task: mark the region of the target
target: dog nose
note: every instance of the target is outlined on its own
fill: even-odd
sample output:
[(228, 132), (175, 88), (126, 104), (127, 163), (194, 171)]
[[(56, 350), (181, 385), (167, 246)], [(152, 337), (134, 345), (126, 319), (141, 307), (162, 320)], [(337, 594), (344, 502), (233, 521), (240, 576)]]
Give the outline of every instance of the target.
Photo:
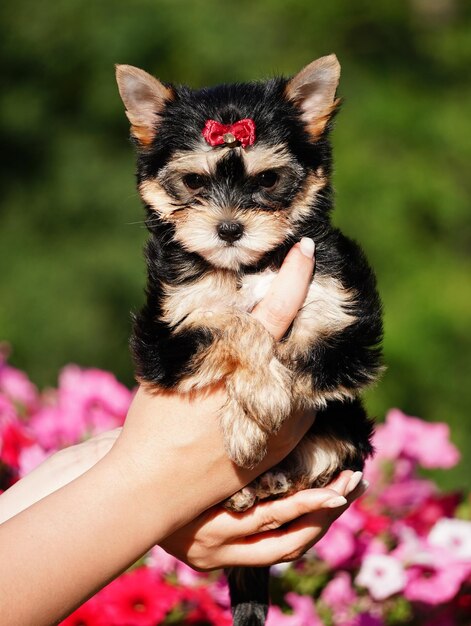
[(217, 227), (217, 232), (219, 237), (223, 240), (231, 243), (241, 238), (243, 234), (243, 226), (239, 222), (227, 221), (222, 221)]

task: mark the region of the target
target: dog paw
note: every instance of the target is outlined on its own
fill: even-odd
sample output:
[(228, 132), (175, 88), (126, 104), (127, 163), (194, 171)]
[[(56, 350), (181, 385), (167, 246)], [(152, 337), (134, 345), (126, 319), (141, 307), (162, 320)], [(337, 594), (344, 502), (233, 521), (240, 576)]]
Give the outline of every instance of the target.
[(228, 510), (235, 512), (242, 512), (252, 507), (256, 500), (255, 490), (252, 487), (248, 486), (241, 490), (236, 493), (224, 502), (224, 507)]
[(243, 468), (250, 469), (256, 466), (266, 456), (266, 447), (267, 437), (264, 432), (262, 436), (257, 436), (257, 438), (250, 438), (244, 437), (240, 439), (232, 437), (230, 441), (226, 442), (226, 448), (229, 458), (237, 465)]
[(292, 489), (294, 484), (289, 475), (282, 471), (268, 471), (261, 475), (256, 481), (255, 491), (258, 499), (265, 499), (274, 496), (287, 495)]
[(275, 433), (292, 411), (292, 402), (291, 389), (292, 385), (291, 372), (275, 358), (273, 357), (265, 368), (260, 363), (258, 367), (253, 366), (236, 369), (228, 381), (228, 393), (235, 397), (246, 413), (266, 431), (270, 433)]
[(236, 399), (230, 397), (228, 402), (222, 410), (221, 419), (225, 445), (228, 455), (232, 461), (241, 467), (248, 468), (252, 468), (260, 462), (266, 454), (267, 434), (253, 419), (247, 415)]
[(225, 508), (234, 512), (242, 512), (253, 506), (257, 501), (286, 495), (292, 492), (294, 487), (294, 482), (286, 472), (273, 470), (266, 472), (246, 487), (236, 493), (224, 503)]

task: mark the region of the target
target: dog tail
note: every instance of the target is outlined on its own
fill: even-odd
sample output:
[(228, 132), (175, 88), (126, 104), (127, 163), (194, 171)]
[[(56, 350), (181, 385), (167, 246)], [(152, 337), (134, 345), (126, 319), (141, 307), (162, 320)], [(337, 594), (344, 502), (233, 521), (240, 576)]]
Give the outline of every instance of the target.
[(268, 612), (269, 598), (269, 567), (254, 568), (246, 567), (236, 567), (225, 570), (229, 585), (231, 604), (233, 619), (233, 626), (264, 626)]

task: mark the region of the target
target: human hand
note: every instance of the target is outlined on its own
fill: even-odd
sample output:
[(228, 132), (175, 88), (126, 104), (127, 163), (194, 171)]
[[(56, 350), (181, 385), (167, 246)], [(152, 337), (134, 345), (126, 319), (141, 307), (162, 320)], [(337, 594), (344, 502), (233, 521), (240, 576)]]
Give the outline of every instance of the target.
[(367, 484), (362, 479), (362, 472), (343, 471), (327, 488), (304, 490), (282, 499), (260, 502), (245, 512), (236, 514), (226, 510), (219, 505), (210, 509), (165, 539), (160, 545), (168, 552), (197, 570), (204, 571), (235, 566), (260, 567), (298, 559), (327, 532), (331, 525), (348, 507), (351, 503), (366, 492)]
[[(51, 456), (33, 471), (4, 493), (0, 501), (0, 523), (8, 519), (77, 478), (91, 468), (109, 452), (121, 432), (121, 428), (95, 436), (84, 442), (64, 449)], [(294, 246), (287, 256), (279, 273), (275, 278), (267, 294), (252, 313), (277, 340), (283, 336), (304, 301), (312, 275), (314, 262), (310, 250), (310, 243), (303, 241), (302, 248), (308, 252), (301, 251), (301, 243)], [(294, 447), (312, 422), (313, 414), (300, 414), (286, 423), (277, 437), (273, 439), (270, 451), (280, 459)], [(177, 407), (182, 411), (182, 402), (178, 403), (178, 394), (166, 394), (165, 398), (145, 397), (143, 403), (146, 409), (141, 415), (137, 409), (135, 420), (152, 430), (144, 439), (153, 443), (152, 431), (162, 432), (154, 427), (161, 417), (156, 418), (155, 413), (165, 411), (165, 405)], [(220, 388), (211, 390), (201, 401), (197, 400), (193, 405), (201, 405), (198, 410), (206, 412), (205, 418), (213, 416), (225, 398), (223, 390)], [(143, 445), (136, 436), (136, 446), (129, 458), (142, 457)], [(150, 452), (158, 464), (159, 460), (154, 446)], [(195, 420), (201, 419), (193, 414), (192, 428)], [(149, 421), (145, 419), (148, 413)], [(238, 488), (235, 484), (234, 491)]]
[[(202, 511), (231, 495), (264, 471), (283, 459), (297, 444), (314, 420), (314, 412), (299, 412), (287, 419), (278, 433), (270, 439), (266, 458), (253, 470), (242, 469), (230, 461), (226, 454), (218, 417), (226, 400), (224, 383), (188, 394), (156, 389), (146, 384), (140, 387), (129, 410), (123, 430), (111, 453), (119, 458), (123, 464), (122, 474), (140, 484), (147, 483), (150, 490), (155, 489), (156, 474), (162, 481), (162, 459), (167, 459), (168, 481), (174, 485), (176, 476), (182, 477), (187, 471), (187, 480), (202, 489), (193, 491), (191, 501), (193, 508), (190, 517), (193, 518)], [(273, 281), (267, 294), (252, 313), (278, 341), (284, 335), (304, 302), (312, 277), (314, 265), (312, 240), (305, 239), (290, 250), (278, 274)], [(180, 499), (182, 516), (188, 503), (186, 490), (177, 488), (173, 497)], [(200, 482), (198, 476), (206, 478)]]

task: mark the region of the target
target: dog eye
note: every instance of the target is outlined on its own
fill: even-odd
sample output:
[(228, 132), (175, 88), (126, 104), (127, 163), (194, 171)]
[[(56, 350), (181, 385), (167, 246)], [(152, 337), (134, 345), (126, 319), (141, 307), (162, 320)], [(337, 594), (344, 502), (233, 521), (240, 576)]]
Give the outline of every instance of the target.
[(266, 189), (270, 189), (274, 187), (279, 180), (279, 176), (277, 172), (273, 170), (267, 170), (257, 175), (257, 183), (262, 187)]
[(205, 177), (201, 175), (194, 173), (190, 173), (183, 176), (183, 181), (186, 187), (193, 191), (201, 189), (205, 187), (207, 182)]

